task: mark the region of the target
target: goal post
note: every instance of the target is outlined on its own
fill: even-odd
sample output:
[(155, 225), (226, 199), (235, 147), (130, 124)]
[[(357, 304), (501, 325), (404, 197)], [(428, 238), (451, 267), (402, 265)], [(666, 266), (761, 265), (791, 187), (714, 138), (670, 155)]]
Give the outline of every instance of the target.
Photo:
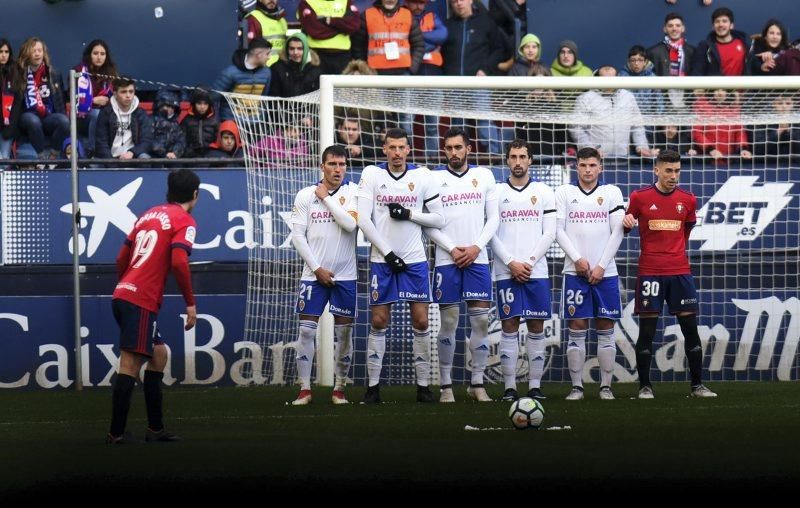
[[(427, 149), (426, 138), (458, 122), (466, 124), (475, 148), (472, 162), (488, 165), (500, 182), (508, 176), (501, 148), (509, 139), (523, 135), (536, 139), (532, 175), (554, 188), (568, 180), (574, 171), (576, 147), (604, 146), (602, 136), (626, 136), (623, 152), (610, 145), (604, 160), (604, 181), (620, 186), (626, 199), (633, 190), (652, 183), (653, 152), (636, 154), (637, 132), (645, 137), (648, 149), (659, 148), (658, 137), (676, 129), (685, 156), (680, 184), (698, 196), (698, 223), (690, 238), (689, 255), (701, 298), (700, 332), (710, 379), (741, 380), (799, 379), (796, 357), (800, 332), (798, 289), (800, 145), (800, 109), (800, 81), (793, 77), (598, 77), (576, 78), (544, 77), (348, 76), (323, 75), (319, 92), (291, 99), (223, 94), (242, 124), (253, 227), (261, 246), (251, 249), (245, 340), (259, 344), (264, 352), (262, 372), (253, 373), (254, 384), (294, 382), (293, 350), (297, 329), (294, 305), (302, 262), (291, 247), (286, 219), (297, 190), (318, 180), (319, 153), (336, 140), (336, 132), (345, 119), (356, 119), (363, 136), (372, 138), (372, 159), (353, 160), (350, 175), (356, 182), (363, 165), (382, 160), (380, 134), (411, 119), (412, 162), (436, 166), (444, 160)], [(631, 308), (639, 247), (637, 233), (625, 238), (617, 256), (623, 288), (623, 317), (614, 329), (618, 350), (615, 382), (636, 380), (634, 350), (638, 327)], [(554, 316), (547, 328), (548, 361), (544, 382), (564, 382), (569, 379), (558, 311), (563, 253), (554, 245), (549, 252)], [(393, 311), (383, 378), (392, 383), (413, 383), (409, 314), (398, 304)], [(663, 319), (654, 353), (653, 380), (687, 380), (681, 333), (674, 319)], [(597, 115), (583, 104), (591, 91), (611, 97), (620, 89), (630, 90), (637, 99), (637, 109)], [(366, 378), (365, 349), (370, 315), (365, 297), (359, 298), (352, 380), (362, 385)], [(310, 149), (305, 152), (265, 150), (263, 139), (299, 120)], [(333, 330), (320, 325), (316, 381), (326, 386), (333, 380)], [(462, 308), (454, 382), (469, 380), (469, 353), (463, 344), (469, 328)], [(365, 295), (368, 269), (367, 243), (359, 239), (359, 295)], [(438, 377), (435, 342), (439, 310), (431, 306), (433, 384)], [(598, 378), (592, 337), (584, 377), (589, 382)], [(717, 157), (705, 135), (730, 145)], [(649, 90), (661, 101), (646, 103), (635, 93)], [(490, 331), (499, 337), (499, 323), (494, 319)], [(793, 103), (790, 108), (777, 105), (783, 98)], [(528, 369), (520, 362), (520, 381)]]

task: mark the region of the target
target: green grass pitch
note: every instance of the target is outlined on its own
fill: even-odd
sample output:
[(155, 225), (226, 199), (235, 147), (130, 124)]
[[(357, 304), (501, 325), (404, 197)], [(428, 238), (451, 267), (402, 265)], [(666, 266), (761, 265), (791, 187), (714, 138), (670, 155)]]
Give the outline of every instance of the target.
[[(295, 388), (165, 388), (166, 426), (183, 437), (183, 442), (109, 447), (103, 443), (110, 411), (111, 392), (103, 388), (83, 391), (0, 391), (0, 453), (3, 457), (0, 498), (50, 492), (88, 484), (97, 492), (128, 482), (166, 489), (185, 488), (186, 492), (315, 489), (338, 485), (364, 489), (402, 486), (399, 493), (479, 482), (488, 486), (515, 485), (519, 488), (588, 490), (657, 485), (725, 489), (728, 493), (754, 489), (774, 490), (800, 481), (800, 383), (713, 383), (721, 397), (713, 400), (690, 399), (685, 383), (657, 383), (655, 401), (634, 400), (637, 387), (631, 383), (615, 386), (616, 401), (598, 401), (595, 385), (587, 385), (585, 401), (565, 402), (568, 385), (545, 385), (545, 419), (541, 430), (513, 431), (507, 416), (510, 403), (475, 403), (467, 400), (464, 387), (456, 387), (457, 404), (415, 404), (413, 387), (383, 387), (381, 406), (332, 406), (328, 389), (316, 389), (314, 404), (302, 408), (285, 404), (296, 394)], [(142, 437), (146, 425), (142, 389), (137, 386), (127, 428)], [(363, 387), (348, 387), (348, 398), (358, 401), (363, 394)], [(489, 394), (499, 399), (502, 387), (492, 386)], [(467, 432), (465, 425), (488, 430)]]

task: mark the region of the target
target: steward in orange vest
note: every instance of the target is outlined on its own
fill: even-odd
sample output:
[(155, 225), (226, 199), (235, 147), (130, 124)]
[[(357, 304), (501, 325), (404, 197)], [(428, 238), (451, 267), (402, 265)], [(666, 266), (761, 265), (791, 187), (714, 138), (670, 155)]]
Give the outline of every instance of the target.
[(376, 0), (373, 6), (364, 11), (360, 30), (354, 35), (353, 50), (355, 58), (366, 60), (369, 66), (380, 74), (399, 75), (417, 72), (422, 61), (425, 48), (424, 38), (418, 24), (408, 8), (399, 6), (399, 0)]
[(425, 52), (423, 58), (423, 63), (418, 74), (423, 75), (442, 75), (443, 60), (441, 52), (441, 46), (447, 39), (447, 29), (445, 25), (435, 12), (431, 11), (425, 12), (425, 7), (428, 0), (405, 0), (405, 4), (412, 13), (422, 32), (425, 44)]

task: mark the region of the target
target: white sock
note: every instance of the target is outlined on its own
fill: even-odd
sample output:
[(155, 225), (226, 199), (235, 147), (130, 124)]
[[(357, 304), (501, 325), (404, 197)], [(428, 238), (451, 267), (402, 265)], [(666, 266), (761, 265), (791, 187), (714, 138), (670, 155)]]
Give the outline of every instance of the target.
[(386, 329), (378, 329), (371, 327), (368, 339), (367, 364), (369, 382), (369, 386), (374, 386), (379, 384), (382, 367), (382, 363), (386, 347)]
[(471, 329), (470, 331), (469, 344), (471, 355), (472, 370), (471, 381), (471, 385), (482, 385), (484, 381), (484, 372), (488, 362), (489, 352), (488, 329), (488, 317), (489, 309), (475, 307), (468, 310)]
[(543, 375), (545, 359), (545, 355), (544, 332), (536, 334), (528, 332), (526, 344), (529, 366), (529, 389), (536, 388), (540, 388)]
[(582, 376), (584, 368), (586, 355), (586, 345), (587, 330), (580, 330), (568, 329), (568, 341), (566, 354), (568, 361), (569, 372), (571, 380), (572, 386), (576, 386), (583, 387)]
[(517, 364), (519, 352), (518, 332), (510, 333), (502, 332), (499, 348), (502, 376), (503, 374), (505, 389), (511, 388), (516, 389), (516, 380)]
[(311, 386), (310, 380), (315, 350), (315, 342), (317, 327), (317, 323), (309, 320), (301, 320), (299, 323), (299, 330), (298, 345), (296, 349), (296, 363), (301, 390), (310, 390)]
[(414, 363), (417, 385), (422, 386), (428, 386), (430, 382), (430, 329), (421, 330), (412, 328), (413, 340), (412, 346), (414, 358)]
[(438, 333), (437, 340), (440, 374), (440, 386), (447, 386), (452, 384), (452, 368), (455, 351), (455, 338), (459, 317), (459, 305), (450, 305), (445, 307), (439, 306), (441, 326)]
[(352, 324), (334, 325), (334, 331), (336, 339), (335, 352), (336, 363), (335, 372), (335, 385), (334, 390), (341, 391), (346, 386), (349, 371), (352, 360)]
[(614, 336), (614, 328), (606, 330), (597, 330), (598, 344), (598, 353), (597, 353), (600, 369), (601, 386), (611, 386), (615, 364), (616, 346)]

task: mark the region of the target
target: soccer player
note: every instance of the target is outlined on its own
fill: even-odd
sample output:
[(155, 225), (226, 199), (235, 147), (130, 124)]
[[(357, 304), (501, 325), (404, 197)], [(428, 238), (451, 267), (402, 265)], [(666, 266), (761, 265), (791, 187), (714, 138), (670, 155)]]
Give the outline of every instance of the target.
[(685, 340), (684, 349), (689, 365), (691, 380), (691, 396), (705, 398), (718, 396), (702, 384), (702, 348), (697, 327), (698, 298), (686, 252), (687, 240), (696, 221), (696, 198), (692, 193), (677, 186), (681, 169), (681, 157), (677, 152), (666, 150), (658, 155), (654, 170), (657, 179), (654, 185), (632, 192), (629, 207), (623, 222), (626, 233), (639, 223), (641, 249), (635, 297), (635, 312), (639, 317), (639, 334), (635, 349), (640, 386), (638, 399), (653, 399), (654, 395), (650, 379), (650, 370), (653, 340), (656, 330), (658, 318), (666, 301), (671, 313), (676, 316)]
[(614, 258), (623, 238), (624, 199), (618, 186), (601, 184), (602, 158), (595, 148), (587, 147), (577, 151), (577, 184), (562, 185), (555, 191), (557, 226), (556, 239), (566, 255), (563, 269), (562, 316), (568, 323), (569, 334), (567, 357), (572, 387), (565, 400), (580, 400), (584, 398), (582, 375), (584, 369), (589, 319), (593, 319), (598, 342), (597, 354), (600, 368), (600, 400), (614, 400), (611, 385), (616, 353), (614, 337), (614, 321), (621, 317), (621, 308), (618, 275)]
[(164, 429), (161, 384), (167, 360), (167, 350), (161, 339), (157, 324), (157, 316), (163, 300), (164, 285), (169, 271), (173, 272), (186, 304), (185, 331), (194, 328), (197, 313), (192, 289), (188, 259), (196, 236), (196, 223), (190, 214), (197, 202), (200, 180), (195, 173), (186, 168), (169, 173), (168, 180), (167, 203), (152, 208), (139, 217), (120, 250), (116, 262), (120, 279), (113, 294), (112, 307), (114, 316), (120, 328), (120, 356), (119, 367), (112, 394), (112, 421), (106, 440), (107, 444), (126, 444), (136, 440), (125, 430), (134, 386), (142, 366), (147, 363), (143, 383), (148, 423), (145, 438), (147, 442), (180, 440), (177, 436)]
[(292, 243), (304, 261), (295, 313), (299, 313), (299, 334), (296, 361), (301, 390), (292, 405), (307, 405), (312, 399), (310, 380), (314, 355), (317, 324), (326, 304), (329, 303), (329, 312), (334, 315), (334, 334), (336, 338), (336, 361), (335, 384), (331, 399), (334, 404), (347, 404), (344, 391), (352, 357), (352, 328), (355, 315), (357, 268), (356, 258), (357, 188), (355, 184), (345, 179), (347, 164), (347, 151), (343, 145), (332, 145), (323, 151), (321, 168), (324, 176), (319, 183), (302, 189), (296, 196), (292, 216)]
[(380, 402), (379, 386), (386, 336), (392, 304), (401, 300), (409, 302), (413, 334), (413, 351), (417, 385), (417, 402), (433, 402), (433, 396), (428, 385), (430, 380), (430, 333), (428, 319), (430, 288), (426, 250), (422, 240), (422, 227), (441, 228), (445, 223), (437, 180), (427, 168), (408, 164), (406, 160), (410, 152), (407, 133), (402, 129), (394, 128), (387, 130), (383, 148), (388, 162), (365, 167), (361, 175), (358, 194), (358, 223), (365, 236), (371, 243), (369, 286), (370, 290), (371, 320), (367, 354), (368, 386), (363, 402), (369, 404)]
[(533, 180), (528, 173), (531, 160), (528, 144), (518, 139), (509, 143), (506, 156), (511, 175), (506, 182), (497, 184), (500, 225), (491, 243), (494, 254), (493, 273), (496, 284), (498, 312), (502, 327), (500, 347), (501, 369), (505, 383), (504, 402), (518, 399), (516, 387), (516, 369), (519, 352), (518, 338), (520, 319), (526, 319), (528, 331), (526, 343), (529, 367), (529, 397), (545, 399), (541, 386), (545, 359), (544, 320), (551, 317), (551, 292), (546, 253), (555, 238), (556, 230), (556, 210), (554, 193), (549, 186)]
[(463, 128), (451, 128), (444, 135), (444, 149), (448, 165), (433, 173), (438, 178), (446, 225), (440, 229), (425, 229), (427, 236), (436, 243), (434, 282), (434, 301), (439, 304), (441, 325), (437, 340), (440, 365), (441, 392), (439, 401), (446, 403), (454, 402), (451, 374), (455, 348), (455, 336), (459, 318), (459, 302), (466, 301), (470, 324), (469, 348), (472, 360), (469, 396), (480, 402), (492, 402), (483, 386), (483, 377), (489, 354), (488, 331), (488, 315), (492, 294), (492, 284), (488, 257), (485, 248), (495, 233), (499, 224), (496, 194), (496, 183), (492, 172), (487, 168), (468, 165), (467, 158), (470, 152), (470, 140)]

